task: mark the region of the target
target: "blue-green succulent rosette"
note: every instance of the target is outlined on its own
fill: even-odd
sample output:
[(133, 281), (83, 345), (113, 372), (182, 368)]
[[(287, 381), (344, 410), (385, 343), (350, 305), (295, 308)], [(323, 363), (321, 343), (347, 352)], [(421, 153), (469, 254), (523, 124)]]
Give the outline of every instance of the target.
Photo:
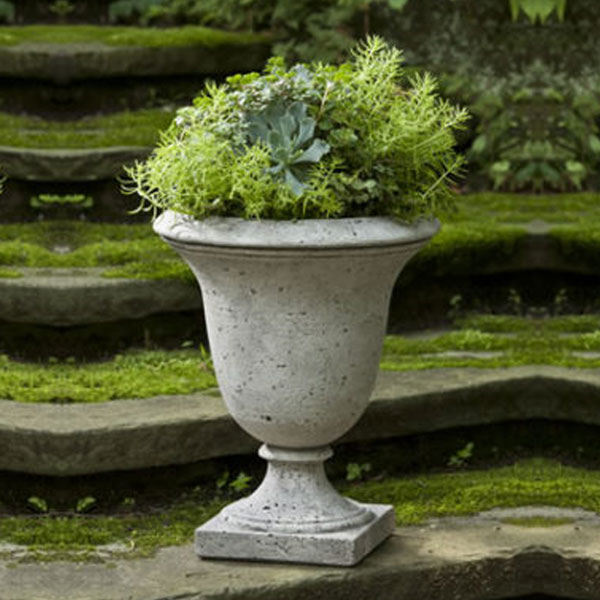
[(142, 196), (141, 210), (172, 210), (201, 219), (211, 216), (230, 216), (251, 219), (305, 219), (392, 215), (407, 221), (436, 214), (452, 205), (452, 179), (460, 173), (464, 158), (455, 152), (454, 130), (463, 126), (468, 114), (438, 97), (435, 80), (428, 74), (405, 78), (400, 51), (387, 45), (381, 38), (372, 37), (356, 47), (350, 62), (341, 65), (299, 64), (288, 69), (280, 58), (271, 58), (263, 74), (253, 73), (230, 77), (223, 85), (209, 84), (192, 106), (182, 108), (150, 157), (127, 170), (130, 180), (124, 189)]

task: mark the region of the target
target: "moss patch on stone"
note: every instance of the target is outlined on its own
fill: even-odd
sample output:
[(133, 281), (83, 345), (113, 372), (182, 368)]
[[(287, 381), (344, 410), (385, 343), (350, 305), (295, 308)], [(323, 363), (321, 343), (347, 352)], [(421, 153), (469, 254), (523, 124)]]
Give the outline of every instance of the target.
[(121, 225), (86, 223), (71, 221), (49, 221), (28, 224), (0, 225), (0, 265), (5, 267), (0, 273), (0, 277), (13, 277), (19, 275), (18, 267), (43, 268), (111, 267), (104, 272), (102, 276), (150, 279), (177, 279), (193, 282), (194, 277), (186, 265), (169, 246), (156, 235), (149, 224)]
[[(395, 505), (397, 525), (416, 525), (434, 517), (469, 515), (499, 507), (540, 506), (575, 507), (600, 512), (600, 473), (564, 466), (557, 462), (544, 459), (530, 459), (507, 467), (478, 471), (458, 471), (435, 474), (420, 474), (399, 478), (388, 478), (338, 486), (344, 494), (362, 502), (389, 503)], [(111, 560), (115, 558), (149, 556), (161, 547), (191, 543), (194, 529), (217, 513), (230, 499), (216, 493), (216, 486), (208, 484), (182, 496), (169, 507), (158, 507), (145, 513), (137, 512), (134, 501), (124, 502), (123, 513), (109, 516), (53, 513), (31, 517), (5, 517), (0, 520), (0, 544), (15, 545), (20, 548), (5, 551), (5, 558), (11, 558), (25, 550), (20, 560)]]
[(505, 518), (500, 521), (504, 523), (520, 527), (531, 528), (549, 528), (574, 523), (574, 519), (568, 518), (535, 516), (531, 517), (521, 517)]
[[(442, 230), (409, 264), (403, 275), (403, 283), (425, 272), (430, 276), (464, 275), (494, 267), (499, 267), (513, 256), (518, 245), (528, 234), (525, 223), (539, 219), (570, 224), (552, 227), (547, 234), (556, 239), (564, 255), (594, 267), (600, 244), (600, 229), (594, 224), (600, 221), (600, 197), (596, 194), (581, 194), (553, 196), (521, 196), (506, 194), (475, 194), (459, 197), (459, 211), (444, 223)], [(103, 275), (110, 277), (128, 277), (152, 279), (172, 278), (193, 281), (192, 273), (170, 248), (159, 240), (149, 225), (107, 225), (59, 221), (55, 222), (0, 226), (0, 265), (16, 267), (85, 267), (102, 266), (113, 267)], [(60, 254), (52, 251), (52, 245), (72, 246), (72, 251)]]
[(124, 26), (61, 25), (33, 25), (29, 26), (0, 26), (0, 46), (14, 46), (27, 43), (48, 44), (102, 44), (114, 46), (161, 47), (194, 46), (214, 47), (228, 44), (243, 45), (265, 42), (267, 38), (263, 35), (252, 33), (237, 33), (193, 25), (181, 27), (167, 28), (134, 27)]
[[(537, 364), (584, 368), (600, 368), (600, 333), (589, 316), (534, 319), (488, 315), (463, 321), (468, 328), (424, 337), (386, 336), (380, 368), (401, 371), (466, 367), (495, 368)], [(67, 362), (53, 361), (43, 364), (17, 362), (0, 355), (0, 398), (23, 402), (95, 402), (173, 394), (187, 394), (216, 387), (216, 381), (212, 372), (208, 355), (197, 350), (175, 350), (171, 351), (131, 351), (104, 362), (75, 364), (74, 360)], [(507, 329), (508, 324), (514, 325), (512, 330)]]
[(498, 315), (468, 317), (459, 321), (460, 330), (422, 337), (389, 336), (385, 339), (381, 368), (385, 370), (418, 370), (434, 368), (469, 367), (492, 368), (510, 367), (524, 365), (548, 365), (584, 368), (600, 368), (600, 333), (598, 317), (589, 316), (531, 319)]
[(526, 223), (539, 220), (552, 224), (580, 223), (591, 222), (591, 219), (600, 217), (599, 193), (543, 194), (537, 195), (521, 194), (489, 193), (478, 193), (458, 196), (457, 212), (449, 216), (447, 220), (454, 223), (483, 220), (496, 223)]
[(170, 108), (162, 109), (158, 108), (124, 112), (98, 117), (89, 117), (75, 121), (62, 122), (48, 121), (40, 118), (0, 113), (0, 145), (18, 148), (54, 149), (78, 149), (101, 148), (115, 146), (137, 146), (150, 147), (155, 145), (159, 138), (159, 131), (167, 128), (174, 117), (174, 110)]
[(190, 350), (173, 351), (130, 351), (105, 362), (75, 364), (74, 360), (60, 362), (54, 358), (45, 363), (25, 363), (13, 361), (6, 356), (0, 355), (0, 398), (22, 402), (85, 403), (103, 402), (118, 399), (141, 398), (172, 394), (188, 394), (215, 387), (217, 383), (210, 366), (201, 352)]
[(600, 512), (600, 473), (564, 466), (557, 462), (544, 459), (530, 459), (507, 467), (482, 471), (456, 472), (368, 482), (346, 490), (347, 495), (361, 502), (391, 503), (395, 506), (398, 525), (419, 524), (430, 518), (454, 515), (468, 515), (499, 507), (540, 506), (575, 507), (582, 508), (596, 512)]

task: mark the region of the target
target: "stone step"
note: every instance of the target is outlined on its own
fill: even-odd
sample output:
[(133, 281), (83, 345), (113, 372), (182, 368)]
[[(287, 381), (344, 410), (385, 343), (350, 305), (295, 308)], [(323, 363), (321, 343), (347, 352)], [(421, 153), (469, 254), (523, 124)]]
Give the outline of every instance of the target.
[[(140, 311), (136, 316), (195, 309), (201, 308), (201, 299), (196, 286), (189, 279), (110, 279), (99, 276), (104, 269), (84, 268), (27, 268), (16, 266), (12, 269), (24, 274), (21, 278), (0, 278), (0, 320), (62, 326), (134, 318), (136, 300)], [(491, 256), (482, 252), (487, 240), (481, 240), (481, 259), (477, 242), (456, 240), (452, 246), (430, 252), (427, 248), (411, 262), (399, 278), (392, 302), (390, 321), (391, 331), (398, 331), (397, 322), (405, 322), (407, 314), (417, 313), (425, 307), (430, 311), (448, 313), (451, 297), (460, 290), (461, 277), (489, 276), (498, 275), (539, 272), (545, 282), (545, 287), (551, 286), (552, 280), (547, 273), (598, 276), (598, 267), (591, 259), (575, 262), (562, 252), (560, 242), (548, 234), (524, 233), (522, 239), (515, 245), (513, 254)], [(65, 153), (60, 159), (71, 172), (86, 173), (77, 167), (77, 162), (70, 164)], [(469, 253), (473, 258), (465, 262), (453, 259), (459, 253)], [(94, 151), (82, 151), (82, 160), (94, 160)], [(61, 255), (61, 264), (68, 264), (68, 253)], [(165, 258), (174, 258), (173, 254), (165, 250)], [(551, 289), (548, 303), (555, 299)], [(427, 291), (427, 304), (421, 300)], [(116, 296), (113, 302), (109, 297), (113, 291)], [(98, 161), (98, 168), (102, 168), (102, 161)], [(35, 289), (35, 294), (26, 291)]]
[(8, 178), (32, 182), (61, 182), (80, 183), (100, 180), (111, 179), (124, 174), (122, 166), (131, 164), (137, 160), (144, 160), (150, 153), (153, 148), (134, 146), (117, 146), (104, 148), (84, 149), (41, 149), (0, 146), (0, 163), (4, 173)]
[(144, 46), (126, 45), (108, 45), (100, 42), (86, 41), (75, 43), (60, 43), (29, 41), (12, 46), (0, 46), (0, 77), (20, 79), (36, 79), (62, 85), (81, 80), (98, 79), (188, 75), (221, 75), (261, 69), (270, 54), (270, 42), (257, 36), (250, 44), (242, 35), (237, 41), (235, 34), (228, 34), (232, 41), (217, 44), (193, 43), (185, 45)]
[[(192, 463), (208, 459), (256, 452), (258, 442), (242, 431), (229, 414), (217, 390), (185, 396), (162, 396), (146, 399), (117, 400), (101, 404), (72, 405), (26, 404), (0, 400), (0, 470), (54, 476), (68, 476)], [(454, 428), (532, 419), (561, 420), (600, 426), (600, 414), (597, 409), (600, 398), (600, 370), (537, 366), (502, 369), (482, 369), (474, 368), (436, 369), (408, 372), (380, 372), (368, 409), (356, 425), (340, 442), (372, 441)]]
[(105, 268), (56, 268), (22, 269), (23, 277), (0, 279), (0, 319), (13, 322), (41, 324), (60, 327), (134, 319), (165, 312), (196, 310), (202, 306), (200, 293), (194, 284), (177, 280), (166, 280), (109, 278), (100, 276)]
[[(559, 509), (551, 507), (528, 507), (482, 513), (473, 517), (456, 517), (433, 520), (423, 525), (397, 528), (391, 537), (357, 566), (352, 568), (209, 560), (198, 559), (191, 544), (161, 549), (152, 558), (119, 560), (104, 564), (49, 562), (45, 564), (0, 562), (0, 583), (3, 600), (64, 600), (165, 600), (177, 598), (200, 600), (303, 600), (307, 598), (334, 600), (488, 600), (549, 593), (562, 598), (596, 599), (600, 583), (600, 557), (596, 546), (600, 530), (600, 518), (593, 513), (577, 509)], [(506, 521), (533, 517), (559, 520), (556, 525), (539, 527), (513, 525)]]

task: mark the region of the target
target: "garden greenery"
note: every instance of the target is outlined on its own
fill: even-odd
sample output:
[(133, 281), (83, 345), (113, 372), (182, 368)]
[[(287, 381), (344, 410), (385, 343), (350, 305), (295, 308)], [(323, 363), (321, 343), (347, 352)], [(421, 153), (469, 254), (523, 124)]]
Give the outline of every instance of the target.
[(272, 58), (262, 76), (256, 73), (230, 77), (223, 86), (211, 84), (194, 102), (194, 106), (182, 108), (150, 158), (127, 169), (130, 181), (124, 184), (124, 191), (141, 195), (140, 210), (170, 209), (202, 219), (214, 215), (261, 219), (329, 218), (380, 215), (393, 215), (404, 220), (436, 214), (452, 205), (452, 178), (460, 173), (464, 158), (454, 151), (454, 130), (463, 126), (468, 113), (437, 97), (435, 80), (428, 74), (404, 78), (401, 52), (387, 45), (380, 37), (372, 37), (353, 50), (353, 60), (338, 67), (323, 64), (297, 65), (287, 70), (281, 58)]

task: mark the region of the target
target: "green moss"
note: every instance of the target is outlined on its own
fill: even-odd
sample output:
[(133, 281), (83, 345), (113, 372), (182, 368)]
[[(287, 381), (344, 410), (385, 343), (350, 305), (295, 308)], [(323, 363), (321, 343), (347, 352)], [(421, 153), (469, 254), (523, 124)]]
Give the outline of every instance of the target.
[(174, 116), (174, 111), (170, 109), (146, 109), (130, 112), (124, 112), (106, 116), (85, 118), (77, 121), (61, 122), (46, 121), (40, 118), (20, 116), (7, 113), (0, 113), (0, 138), (2, 146), (43, 149), (78, 149), (101, 148), (115, 146), (138, 146), (151, 147), (157, 143), (160, 131), (168, 127)]
[(507, 467), (482, 471), (458, 472), (369, 482), (347, 490), (348, 495), (361, 502), (391, 503), (395, 505), (398, 525), (420, 524), (429, 518), (453, 515), (467, 515), (499, 507), (540, 506), (575, 507), (600, 512), (600, 472), (566, 467), (557, 462), (540, 459), (532, 459)]
[(22, 277), (22, 272), (21, 274), (18, 270), (7, 268), (0, 268), (0, 278), (18, 278)]
[[(360, 502), (390, 503), (395, 505), (398, 525), (412, 525), (422, 523), (430, 518), (472, 514), (498, 507), (541, 506), (576, 507), (598, 512), (600, 508), (600, 472), (564, 467), (559, 463), (543, 459), (532, 459), (506, 467), (480, 471), (451, 472), (440, 474), (421, 474), (354, 484), (344, 484), (342, 492)], [(197, 489), (168, 507), (148, 514), (124, 514), (120, 516), (56, 515), (51, 514), (40, 517), (5, 517), (0, 520), (0, 542), (27, 547), (33, 556), (46, 560), (98, 560), (93, 553), (100, 545), (116, 544), (124, 549), (113, 551), (115, 556), (151, 556), (159, 547), (192, 543), (194, 529), (217, 513), (228, 501), (214, 494), (214, 489)]]
[(519, 527), (532, 528), (550, 528), (574, 523), (575, 519), (569, 518), (547, 517), (533, 516), (535, 517), (519, 517), (502, 519), (501, 522)]
[(195, 283), (195, 277), (189, 268), (180, 260), (176, 258), (170, 260), (155, 260), (151, 263), (138, 261), (129, 263), (121, 267), (117, 267), (105, 270), (102, 274), (103, 277), (112, 278), (123, 278), (146, 279), (158, 280), (169, 279), (176, 279)]
[(499, 265), (514, 254), (517, 242), (526, 237), (527, 233), (524, 227), (501, 225), (483, 221), (456, 223), (451, 222), (444, 225), (440, 233), (411, 260), (407, 269), (408, 276), (424, 272), (434, 276), (468, 273), (474, 269), (483, 269), (490, 265)]
[(600, 217), (600, 195), (596, 193), (548, 194), (537, 195), (520, 194), (483, 193), (460, 196), (458, 200), (458, 212), (451, 217), (452, 222), (478, 221), (483, 220), (492, 223), (525, 223), (535, 220), (540, 220), (550, 223), (590, 223), (592, 219)]
[[(600, 228), (597, 232), (594, 218), (600, 219), (600, 196), (592, 194), (567, 195), (564, 201), (567, 210), (561, 213), (560, 202), (563, 196), (522, 196), (503, 194), (476, 194), (459, 197), (460, 212), (443, 225), (442, 230), (409, 264), (403, 276), (405, 282), (425, 272), (430, 276), (462, 275), (496, 266), (513, 256), (518, 244), (528, 235), (525, 226), (506, 223), (523, 223), (536, 218), (551, 220), (564, 216), (575, 221), (569, 225), (552, 228), (550, 234), (556, 237), (565, 255), (595, 267), (600, 246)], [(167, 245), (161, 242), (149, 225), (109, 225), (59, 221), (17, 225), (0, 225), (0, 265), (30, 267), (86, 267), (99, 266), (114, 267), (104, 274), (109, 277), (130, 277), (155, 279), (176, 278), (188, 281), (193, 280), (190, 272)], [(51, 251), (52, 245), (72, 246), (74, 251), (58, 255)], [(119, 121), (115, 115), (114, 129), (119, 130)]]
[(27, 559), (50, 560), (78, 560), (94, 559), (93, 552), (99, 545), (118, 544), (123, 548), (111, 551), (113, 556), (140, 557), (152, 555), (159, 547), (185, 544), (191, 540), (196, 527), (216, 514), (225, 504), (224, 500), (215, 499), (204, 503), (193, 500), (183, 501), (164, 511), (143, 515), (127, 515), (115, 517), (78, 516), (66, 517), (62, 516), (24, 517), (4, 517), (0, 522), (0, 538), (2, 542), (27, 547), (30, 555)]
[(455, 324), (462, 329), (474, 329), (482, 332), (493, 333), (508, 333), (541, 331), (559, 333), (591, 333), (600, 329), (600, 315), (570, 315), (548, 318), (536, 319), (507, 315), (475, 315), (458, 319)]
[[(390, 336), (385, 339), (381, 368), (385, 370), (419, 370), (435, 368), (473, 367), (496, 368), (526, 365), (549, 365), (585, 368), (600, 368), (600, 358), (593, 356), (588, 357), (575, 354), (581, 352), (600, 353), (600, 318), (591, 316), (530, 319), (507, 316), (486, 315), (462, 319), (457, 323), (464, 329), (425, 338)], [(459, 353), (470, 353), (465, 356)]]
[[(179, 351), (129, 352), (110, 361), (78, 365), (54, 362), (50, 364), (24, 364), (0, 356), (0, 397), (22, 402), (99, 402), (122, 398), (141, 398), (165, 394), (186, 394), (215, 387), (217, 382), (205, 363), (210, 360), (200, 352), (191, 350)], [(538, 329), (530, 329), (525, 319), (517, 320), (514, 334), (492, 333), (473, 328), (475, 319), (471, 319), (471, 328), (442, 334), (425, 339), (389, 336), (385, 339), (381, 368), (385, 370), (415, 370), (464, 367), (497, 368), (525, 365), (550, 365), (585, 368), (600, 368), (600, 357), (577, 356), (575, 352), (600, 352), (600, 330), (581, 333), (582, 325), (589, 325), (586, 318), (564, 318), (530, 320)], [(514, 318), (488, 316), (482, 320), (488, 329), (494, 329), (494, 319), (504, 326)], [(478, 356), (482, 351), (493, 354)], [(577, 332), (566, 335), (570, 329)], [(454, 351), (457, 355), (444, 355)], [(466, 357), (459, 353), (469, 353)]]
[(197, 26), (188, 26), (173, 28), (160, 28), (114, 26), (70, 25), (34, 25), (30, 26), (0, 26), (0, 46), (13, 46), (26, 43), (61, 44), (86, 44), (97, 43), (114, 46), (164, 47), (191, 46), (213, 47), (227, 44), (242, 45), (264, 43), (268, 40), (267, 36), (251, 33), (236, 33)]
[(159, 395), (190, 394), (217, 386), (214, 375), (198, 351), (181, 350), (177, 351), (131, 351), (106, 362), (76, 365), (53, 360), (48, 364), (29, 364), (12, 361), (7, 356), (0, 356), (0, 398), (22, 402), (94, 403), (118, 399), (145, 398)]
[[(193, 281), (193, 277), (185, 264), (168, 245), (155, 234), (149, 224), (137, 225), (113, 225), (64, 221), (49, 221), (38, 223), (0, 226), (0, 239), (4, 240), (0, 245), (0, 265), (35, 268), (120, 267), (116, 269), (108, 269), (103, 275), (110, 277), (127, 277), (151, 279), (176, 278), (186, 281)], [(68, 247), (71, 251), (61, 254), (52, 251), (53, 246)]]

